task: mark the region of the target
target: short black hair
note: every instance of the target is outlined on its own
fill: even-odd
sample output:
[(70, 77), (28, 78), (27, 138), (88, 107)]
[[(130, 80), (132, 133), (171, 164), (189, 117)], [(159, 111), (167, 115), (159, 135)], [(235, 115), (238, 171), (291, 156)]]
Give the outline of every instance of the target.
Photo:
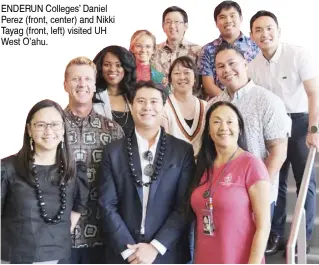
[(216, 63), (216, 58), (219, 53), (226, 50), (233, 50), (238, 54), (243, 57), (244, 60), (245, 58), (244, 52), (241, 49), (236, 46), (233, 45), (229, 43), (225, 43), (221, 44), (221, 45), (217, 47), (216, 52), (215, 50), (214, 60)]
[(132, 91), (132, 92), (129, 99), (130, 103), (133, 104), (134, 99), (138, 90), (142, 88), (150, 88), (158, 90), (161, 93), (163, 101), (163, 105), (166, 103), (167, 95), (164, 90), (166, 90), (165, 89), (162, 83), (155, 83), (154, 81), (150, 80), (148, 81), (138, 81), (136, 84), (134, 91)]
[(182, 65), (184, 67), (192, 70), (194, 74), (195, 80), (194, 86), (193, 87), (193, 91), (198, 91), (199, 87), (199, 77), (196, 63), (189, 57), (187, 56), (182, 56), (175, 59), (169, 69), (168, 79), (170, 84), (172, 83), (172, 74), (174, 67), (178, 64)]
[(224, 9), (228, 10), (228, 9), (232, 8), (232, 7), (236, 9), (240, 16), (241, 17), (242, 17), (242, 13), (241, 8), (237, 2), (231, 1), (224, 1), (217, 5), (214, 11), (214, 18), (215, 22), (217, 22), (217, 18), (218, 16), (221, 12)]
[(264, 10), (262, 10), (258, 11), (255, 15), (254, 14), (250, 20), (250, 31), (252, 32), (253, 27), (253, 23), (260, 17), (265, 16), (271, 17), (275, 22), (278, 28), (278, 26), (279, 26), (277, 18), (272, 12)]
[(169, 13), (174, 12), (179, 12), (183, 17), (183, 19), (184, 23), (188, 23), (188, 16), (186, 12), (186, 11), (181, 8), (177, 6), (170, 6), (172, 7), (168, 7), (163, 13), (162, 18), (162, 22), (164, 25), (166, 15)]

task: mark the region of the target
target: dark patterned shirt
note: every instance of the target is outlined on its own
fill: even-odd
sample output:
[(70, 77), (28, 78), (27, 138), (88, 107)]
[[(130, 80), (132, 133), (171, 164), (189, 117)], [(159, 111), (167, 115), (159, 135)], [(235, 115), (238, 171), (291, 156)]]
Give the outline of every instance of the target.
[(164, 42), (158, 45), (154, 55), (154, 57), (151, 63), (156, 70), (168, 76), (170, 66), (176, 58), (183, 56), (187, 56), (191, 58), (194, 62), (195, 63), (197, 63), (198, 56), (200, 52), (201, 48), (202, 47), (198, 45), (190, 42), (185, 39), (183, 39), (181, 43), (178, 47), (177, 50), (173, 50), (168, 46), (167, 41)]
[(98, 205), (97, 201), (98, 197), (98, 187), (100, 172), (100, 163), (102, 159), (103, 150), (105, 145), (123, 137), (124, 135), (122, 128), (115, 122), (96, 113), (93, 109), (88, 117), (82, 118), (74, 115), (68, 106), (65, 110), (67, 132), (71, 151), (74, 155), (76, 161), (82, 161), (86, 163), (87, 167), (87, 174), (90, 191), (85, 213), (82, 214), (73, 234), (72, 239), (73, 247), (77, 248), (86, 247), (93, 247), (103, 245)]
[[(213, 76), (215, 84), (222, 89), (224, 89), (224, 87), (217, 78), (214, 58), (216, 49), (222, 44), (227, 43), (221, 36), (218, 38), (202, 47), (198, 62), (198, 67), (199, 75), (204, 76)], [(238, 39), (232, 44), (237, 47), (243, 51), (246, 60), (249, 62), (253, 60), (259, 52), (259, 49), (255, 42), (241, 33)]]

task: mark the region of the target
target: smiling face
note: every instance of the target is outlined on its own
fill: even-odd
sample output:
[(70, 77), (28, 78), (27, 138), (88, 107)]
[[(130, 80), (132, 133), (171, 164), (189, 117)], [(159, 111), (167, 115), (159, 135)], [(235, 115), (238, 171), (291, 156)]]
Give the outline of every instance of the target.
[(216, 21), (216, 25), (219, 30), (222, 37), (227, 38), (232, 38), (237, 37), (240, 33), (240, 29), (242, 21), (242, 18), (234, 7), (232, 7), (228, 9), (222, 9), (218, 16), (217, 17)]
[(104, 57), (103, 61), (102, 70), (103, 77), (108, 85), (113, 86), (117, 86), (121, 82), (123, 78), (125, 73), (124, 68), (123, 68), (119, 58), (115, 55), (112, 53), (108, 52)]
[(258, 18), (253, 22), (251, 36), (261, 50), (268, 53), (268, 51), (272, 52), (276, 50), (279, 42), (280, 32), (280, 30), (277, 25), (273, 18), (272, 18), (268, 16), (262, 16)]
[(140, 63), (145, 64), (149, 64), (149, 63), (154, 52), (154, 43), (151, 37), (150, 37), (146, 35), (142, 35), (141, 37), (137, 39), (133, 46), (133, 50), (132, 51), (135, 56), (137, 62)]
[(218, 78), (223, 85), (232, 93), (244, 86), (248, 83), (247, 66), (246, 60), (239, 54), (235, 50), (231, 49), (227, 49), (222, 51), (217, 54), (215, 62), (216, 67), (216, 71)]
[(65, 91), (69, 94), (70, 104), (73, 105), (91, 105), (94, 92), (95, 92), (95, 73), (92, 67), (88, 65), (71, 65), (67, 71), (66, 80), (64, 81), (64, 85)]
[(209, 121), (209, 133), (211, 138), (214, 142), (216, 147), (224, 148), (233, 147), (237, 145), (240, 130), (239, 127), (238, 117), (235, 111), (231, 108), (227, 106), (223, 105), (216, 108), (211, 114)]
[(157, 89), (151, 88), (147, 88), (143, 87), (138, 89), (134, 98), (131, 111), (135, 124), (136, 128), (143, 129), (159, 129), (161, 123), (164, 110), (164, 107), (162, 95)]
[(190, 91), (192, 91), (195, 81), (195, 75), (193, 70), (185, 67), (181, 64), (177, 63), (173, 69), (171, 75), (171, 82), (174, 89), (174, 92), (182, 93), (186, 93)]
[[(49, 107), (38, 110), (33, 116), (30, 122), (27, 126), (28, 128), (28, 132), (29, 136), (33, 138), (35, 150), (36, 153), (40, 153), (44, 151), (51, 151), (56, 150), (59, 143), (63, 140), (64, 130), (63, 120), (60, 113), (53, 107)], [(52, 124), (48, 126), (46, 124)], [(48, 127), (45, 129), (46, 125)]]
[(183, 39), (185, 32), (186, 31), (188, 27), (188, 23), (184, 23), (184, 19), (182, 14), (181, 13), (176, 11), (177, 12), (170, 12), (166, 14), (163, 24), (163, 29), (166, 35), (169, 42), (175, 41), (179, 42)]

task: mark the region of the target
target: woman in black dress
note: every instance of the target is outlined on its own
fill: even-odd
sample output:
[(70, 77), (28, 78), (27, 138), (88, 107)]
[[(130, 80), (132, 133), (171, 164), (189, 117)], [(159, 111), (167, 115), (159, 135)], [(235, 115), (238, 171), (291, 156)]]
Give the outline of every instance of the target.
[(22, 148), (17, 154), (1, 159), (1, 262), (6, 263), (22, 263), (45, 262), (56, 263), (60, 260), (68, 258), (71, 252), (71, 230), (76, 224), (81, 214), (85, 210), (85, 206), (88, 196), (88, 187), (85, 164), (74, 164), (74, 159), (70, 159), (69, 149), (65, 127), (63, 109), (56, 103), (49, 100), (43, 100), (34, 105), (27, 117)]

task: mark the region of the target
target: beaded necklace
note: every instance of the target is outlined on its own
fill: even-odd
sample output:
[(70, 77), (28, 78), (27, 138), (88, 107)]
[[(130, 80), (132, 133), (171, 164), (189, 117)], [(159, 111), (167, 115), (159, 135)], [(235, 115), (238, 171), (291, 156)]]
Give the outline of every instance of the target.
[[(63, 215), (66, 208), (66, 201), (67, 203), (66, 196), (66, 192), (65, 194), (66, 188), (66, 184), (62, 182), (60, 185), (60, 201), (61, 203), (60, 208), (57, 214), (53, 217), (49, 217), (46, 211), (45, 207), (46, 203), (44, 202), (42, 190), (41, 191), (37, 169), (35, 164), (33, 164), (31, 168), (31, 173), (34, 179), (35, 185), (35, 190), (37, 201), (38, 199), (38, 203), (41, 218), (47, 223), (52, 224), (56, 224), (60, 222), (61, 220), (62, 215)], [(62, 174), (64, 170), (64, 166), (62, 162), (59, 170), (59, 174)]]
[[(164, 130), (162, 128), (160, 133), (161, 133), (159, 141), (159, 152), (156, 161), (152, 164), (147, 165), (147, 169), (144, 169), (144, 174), (149, 175), (150, 179), (150, 181), (148, 182), (144, 182), (140, 179), (138, 177), (135, 166), (133, 162), (132, 141), (132, 137), (134, 133), (134, 128), (127, 139), (127, 147), (128, 155), (129, 167), (134, 181), (138, 186), (143, 187), (141, 186), (149, 187), (152, 183), (155, 179), (156, 181), (163, 163), (163, 158), (165, 154), (166, 146), (165, 148), (167, 136)], [(151, 151), (146, 151), (144, 155), (144, 156), (149, 158), (148, 159), (149, 163), (151, 159), (149, 159), (150, 154), (148, 153)], [(137, 155), (139, 154), (135, 154), (133, 155)]]

